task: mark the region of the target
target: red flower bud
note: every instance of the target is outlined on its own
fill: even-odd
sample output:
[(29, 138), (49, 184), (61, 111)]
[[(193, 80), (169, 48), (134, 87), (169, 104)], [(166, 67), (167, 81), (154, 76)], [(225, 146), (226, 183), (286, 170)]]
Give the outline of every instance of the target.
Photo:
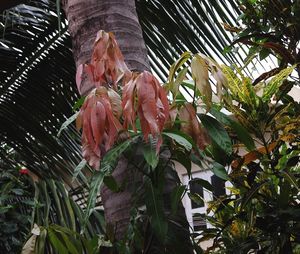
[(19, 170), (19, 173), (22, 175), (28, 175), (29, 171), (27, 168), (23, 167)]

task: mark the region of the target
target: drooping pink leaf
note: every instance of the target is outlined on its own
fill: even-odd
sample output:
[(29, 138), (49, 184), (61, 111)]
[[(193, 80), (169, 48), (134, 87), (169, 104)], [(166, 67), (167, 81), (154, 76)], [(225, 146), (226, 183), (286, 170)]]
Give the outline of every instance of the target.
[(204, 149), (209, 143), (210, 141), (208, 136), (205, 130), (201, 127), (197, 117), (196, 112), (192, 104), (188, 103), (186, 103), (180, 108), (179, 113), (179, 119), (181, 122), (181, 130), (192, 138), (200, 149)]
[(136, 86), (135, 82), (136, 76), (133, 76), (131, 80), (123, 87), (122, 101), (122, 105), (124, 117), (124, 128), (127, 129), (130, 124), (135, 132), (136, 132), (136, 127), (135, 123), (136, 113), (134, 108), (135, 100), (135, 90)]
[[(94, 46), (93, 52), (90, 63), (85, 63), (78, 66), (76, 77), (76, 82), (79, 93), (90, 89), (96, 87), (104, 86), (108, 88), (111, 87), (117, 90), (117, 84), (122, 81), (124, 85), (131, 77), (131, 73), (128, 68), (124, 60), (124, 58), (114, 37), (113, 33), (107, 33), (101, 30), (97, 34)], [(88, 85), (86, 84), (86, 80), (90, 81)], [(89, 89), (84, 89), (83, 86), (86, 87), (87, 85)]]
[[(118, 137), (119, 132), (123, 129), (118, 117), (114, 115), (114, 113), (112, 105), (111, 100), (108, 94), (108, 90), (104, 87), (100, 87), (91, 91), (89, 95), (87, 96), (78, 116), (81, 120), (83, 128), (82, 135), (82, 143), (83, 157), (88, 161), (89, 165), (97, 169), (99, 168), (100, 162), (101, 157), (113, 146)], [(113, 102), (117, 103), (117, 99)], [(121, 103), (120, 99), (118, 103)], [(120, 104), (118, 107), (120, 108)]]
[(94, 47), (94, 50), (92, 55), (91, 64), (95, 67), (94, 75), (96, 83), (96, 88), (103, 85), (108, 87), (111, 86), (116, 89), (117, 84), (124, 76), (128, 77), (131, 73), (125, 63), (124, 58), (121, 52), (113, 34), (111, 33), (107, 33), (102, 30), (98, 32)]
[(130, 124), (135, 131), (135, 120), (137, 115), (140, 119), (141, 129), (145, 138), (146, 142), (150, 133), (154, 138), (158, 138), (157, 147), (158, 145), (158, 150), (161, 143), (160, 136), (166, 121), (169, 116), (169, 106), (167, 97), (166, 93), (160, 85), (156, 78), (150, 73), (146, 71), (135, 77), (134, 75), (131, 80), (124, 86), (123, 90), (122, 105), (123, 109), (124, 125), (126, 129)]

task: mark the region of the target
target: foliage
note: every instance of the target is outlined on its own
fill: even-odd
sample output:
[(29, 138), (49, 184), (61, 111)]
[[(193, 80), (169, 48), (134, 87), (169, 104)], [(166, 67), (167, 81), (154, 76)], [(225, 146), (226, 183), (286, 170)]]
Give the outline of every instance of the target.
[(93, 211), (89, 220), (85, 222), (87, 229), (83, 231), (84, 219), (84, 215), (81, 207), (69, 195), (67, 190), (61, 181), (56, 181), (53, 179), (41, 180), (34, 183), (34, 199), (33, 210), (31, 214), (32, 229), (28, 239), (23, 248), (22, 253), (68, 253), (69, 250), (72, 253), (81, 253), (85, 251), (88, 253), (95, 253), (102, 243), (100, 239), (103, 232), (103, 212), (98, 210)]
[[(62, 250), (68, 249), (73, 253), (82, 253), (83, 249), (88, 253), (95, 253), (100, 246), (110, 244), (100, 237), (104, 232), (103, 230), (103, 212), (98, 210), (93, 211), (89, 219), (85, 224), (87, 228), (86, 233), (81, 234), (84, 217), (82, 209), (69, 195), (67, 190), (62, 182), (51, 179), (43, 180), (39, 178), (27, 168), (19, 166), (18, 159), (18, 154), (11, 148), (5, 147), (7, 152), (6, 163), (2, 160), (0, 170), (0, 191), (1, 195), (0, 204), (0, 224), (1, 228), (0, 237), (0, 241), (1, 251), (8, 253), (21, 253), (25, 254), (38, 253), (63, 253)], [(97, 220), (97, 224), (93, 223)]]
[[(30, 170), (42, 177), (63, 177), (64, 181), (70, 184), (69, 180), (74, 168), (81, 160), (80, 138), (73, 124), (69, 126), (57, 141), (56, 135), (61, 125), (72, 112), (72, 107), (79, 97), (75, 83), (75, 76), (76, 70), (72, 53), (72, 46), (64, 13), (57, 16), (57, 8), (56, 4), (63, 1), (51, 0), (27, 1), (23, 4), (7, 10), (1, 13), (0, 28), (0, 90), (1, 98), (0, 107), (1, 129), (0, 133), (1, 139), (18, 151), (25, 164), (31, 166)], [(216, 13), (223, 22), (234, 25), (232, 8), (238, 11), (234, 1), (215, 1), (210, 4), (203, 0), (201, 5), (198, 1), (177, 1), (136, 0), (137, 10), (153, 71), (163, 81), (167, 80), (168, 73), (168, 66), (172, 64), (175, 58), (188, 49), (193, 52), (203, 51), (206, 55), (216, 54), (226, 62), (241, 62), (241, 58), (232, 54), (224, 55), (220, 52), (230, 40), (225, 30), (216, 21)], [(78, 180), (84, 183), (80, 173)], [(61, 20), (60, 30), (58, 24)]]
[[(286, 79), (297, 66), (286, 67), (288, 63), (295, 64), (299, 62), (289, 47), (297, 42), (290, 34), (280, 34), (284, 25), (276, 26), (274, 22), (261, 22), (262, 26), (277, 30), (276, 35), (284, 46), (275, 43), (271, 40), (260, 41), (273, 36), (260, 35), (258, 41), (254, 35), (246, 33), (253, 41), (247, 43), (255, 46), (254, 51), (259, 50), (261, 58), (269, 52), (263, 49), (270, 49), (280, 56), (281, 63), (278, 69), (262, 76), (253, 82), (238, 69), (220, 66), (211, 59), (201, 54), (184, 53), (170, 69), (169, 77), (163, 90), (153, 76), (147, 73), (132, 76), (129, 97), (126, 103), (123, 85), (120, 79), (126, 80), (125, 69), (119, 52), (114, 59), (109, 59), (109, 54), (104, 54), (104, 60), (100, 63), (93, 58), (90, 65), (78, 69), (77, 82), (80, 86), (83, 71), (90, 75), (90, 81), (95, 83), (97, 87), (93, 95), (86, 98), (86, 102), (90, 107), (88, 112), (80, 111), (87, 116), (84, 121), (78, 117), (79, 127), (83, 121), (83, 140), (89, 147), (86, 158), (91, 165), (98, 169), (100, 161), (101, 144), (104, 145), (100, 170), (94, 174), (87, 208), (84, 215), (68, 195), (64, 186), (56, 180), (40, 181), (35, 185), (36, 198), (41, 200), (35, 203), (33, 221), (38, 223), (24, 247), (31, 249), (32, 244), (43, 252), (44, 245), (49, 251), (61, 253), (84, 251), (91, 253), (97, 252), (100, 246), (111, 247), (120, 253), (128, 253), (132, 251), (185, 253), (189, 251), (190, 240), (186, 236), (189, 229), (179, 210), (182, 196), (189, 188), (180, 185), (179, 180), (172, 170), (171, 160), (177, 160), (185, 166), (189, 175), (191, 171), (191, 161), (212, 170), (217, 175), (225, 180), (229, 179), (233, 182), (232, 194), (228, 197), (222, 197), (210, 205), (215, 217), (207, 217), (216, 228), (203, 232), (204, 238), (215, 237), (215, 245), (211, 248), (230, 253), (239, 249), (242, 253), (252, 249), (259, 249), (267, 253), (290, 253), (299, 241), (299, 219), (297, 202), (299, 187), (298, 147), (299, 143), (299, 105), (285, 94), (294, 84)], [(86, 225), (91, 230), (90, 235), (96, 235), (94, 228), (86, 221), (95, 210), (95, 203), (101, 182), (105, 182), (113, 191), (119, 191), (123, 188), (115, 182), (111, 174), (121, 153), (131, 158), (138, 153), (138, 166), (134, 163), (128, 169), (134, 168), (143, 173), (143, 188), (133, 190), (135, 203), (128, 231), (123, 240), (112, 245), (106, 239), (114, 240), (110, 236), (110, 232), (106, 232), (106, 238), (100, 237), (91, 238), (83, 232)], [(252, 4), (259, 13), (245, 13), (244, 20), (251, 23), (253, 19), (259, 17), (266, 8), (263, 1), (244, 1), (246, 6)], [(109, 89), (115, 89), (115, 93), (123, 94), (123, 113), (126, 105), (130, 105), (127, 115), (127, 124), (125, 117), (118, 112), (121, 107), (120, 97), (116, 100), (109, 96)], [(156, 46), (154, 41), (162, 36), (153, 35), (153, 41), (148, 38), (148, 42), (154, 48), (162, 48), (161, 43), (168, 45), (164, 38)], [(209, 79), (216, 81), (217, 85), (216, 89), (220, 104), (215, 104), (214, 92)], [(231, 138), (248, 150), (244, 156), (239, 153), (238, 145), (232, 146)], [(189, 18), (197, 16), (190, 12), (195, 1), (178, 5), (187, 7)], [(205, 114), (196, 114), (200, 104), (205, 105), (206, 113), (210, 112), (215, 118)], [(235, 116), (234, 120), (218, 111), (223, 106)], [(254, 88), (253, 85), (275, 74), (278, 74), (268, 83), (261, 83)], [(174, 60), (164, 53), (162, 59), (164, 63)], [(209, 184), (201, 179), (196, 182), (209, 189)], [(230, 176), (224, 167), (231, 163), (232, 171)], [(194, 82), (185, 81), (186, 77), (190, 72)], [(92, 113), (92, 108), (100, 104), (101, 110)], [(189, 195), (195, 202), (204, 202), (198, 197)], [(116, 47), (116, 43), (102, 32), (100, 38), (109, 38)], [(297, 9), (296, 2), (291, 13), (296, 16)], [(77, 175), (84, 166), (84, 163), (75, 170)], [(98, 119), (99, 115), (105, 120), (105, 127)], [(171, 188), (171, 195), (164, 193), (167, 187)], [(202, 250), (195, 243), (194, 247), (200, 254)], [(146, 95), (148, 87), (151, 95), (149, 101)], [(164, 1), (171, 10), (173, 3)], [(145, 32), (150, 26), (145, 19)], [(207, 157), (211, 157), (216, 161), (211, 164)], [(264, 27), (259, 27), (257, 31), (264, 33)], [(115, 112), (112, 107), (115, 102), (118, 108)], [(135, 136), (140, 141), (131, 143)], [(166, 106), (167, 93), (170, 105)], [(122, 125), (127, 133), (121, 137), (123, 131)], [(55, 154), (54, 163), (60, 158)], [(48, 222), (48, 214), (52, 214), (52, 218)], [(147, 1), (148, 10), (152, 1)], [(245, 39), (240, 33), (240, 42)], [(262, 95), (257, 95), (262, 87)], [(103, 218), (98, 213), (97, 220)], [(90, 159), (93, 152), (97, 155)], [(256, 26), (248, 26), (253, 30)], [(72, 164), (77, 161), (73, 157)], [(296, 23), (291, 25), (294, 30)], [(199, 241), (193, 238), (193, 243)], [(109, 70), (108, 74), (102, 69)], [(56, 143), (51, 143), (55, 148)]]
[[(119, 253), (134, 251), (166, 253), (182, 253), (185, 248), (187, 253), (192, 253), (192, 244), (189, 238), (189, 229), (181, 202), (186, 187), (182, 186), (177, 175), (173, 169), (172, 159), (181, 161), (184, 155), (188, 162), (190, 156), (197, 158), (199, 162), (205, 160), (206, 155), (201, 151), (209, 145), (211, 140), (229, 156), (232, 152), (230, 139), (224, 128), (214, 119), (206, 115), (200, 115), (201, 125), (196, 113), (196, 108), (199, 101), (205, 103), (207, 112), (211, 109), (213, 92), (209, 80), (209, 73), (218, 83), (218, 97), (222, 99), (223, 88), (227, 86), (227, 82), (220, 66), (211, 59), (203, 55), (186, 52), (171, 67), (168, 81), (162, 88), (152, 74), (145, 72), (140, 74), (134, 73), (124, 76), (115, 84), (101, 78), (103, 66), (94, 66), (92, 72), (93, 79), (89, 78), (90, 85), (95, 87), (86, 97), (77, 119), (77, 125), (82, 128), (83, 157), (97, 170), (100, 156), (91, 160), (93, 154), (102, 151), (104, 156), (101, 161), (99, 171), (95, 173), (91, 181), (89, 198), (85, 217), (88, 218), (95, 205), (96, 196), (103, 182), (115, 192), (122, 191), (122, 183), (117, 183), (113, 178), (112, 173), (121, 154), (125, 153), (128, 160), (127, 170), (136, 170), (143, 174), (141, 183), (131, 187), (132, 198), (135, 205), (132, 207), (133, 222), (128, 230), (133, 230), (117, 242), (114, 239), (113, 229), (107, 224), (107, 238), (115, 244), (111, 247), (117, 249)], [(104, 40), (95, 44), (93, 52), (100, 52), (97, 59), (101, 62), (109, 48)], [(214, 163), (212, 169), (216, 174), (224, 179), (229, 178), (222, 164)], [(188, 84), (183, 82), (188, 69), (192, 74), (194, 82)], [(89, 76), (90, 69), (79, 67), (80, 77)], [(115, 94), (122, 93), (122, 100), (115, 100), (108, 94), (111, 89)], [(182, 93), (181, 88), (187, 93), (193, 93), (192, 102), (188, 101)], [(111, 36), (101, 30), (102, 38)], [(114, 49), (118, 50), (117, 43), (111, 37), (115, 45)], [(188, 173), (190, 174), (190, 166), (186, 163)], [(118, 59), (123, 59), (122, 55), (118, 55)], [(204, 76), (206, 81), (202, 82)], [(167, 94), (173, 97), (168, 98)]]
[[(241, 125), (255, 139), (256, 147), (247, 151), (242, 151), (238, 142), (235, 146), (235, 150), (229, 162), (231, 166), (230, 181), (233, 185), (230, 189), (231, 194), (210, 203), (210, 210), (214, 214), (207, 219), (218, 230), (203, 232), (203, 239), (210, 237), (214, 240), (214, 244), (209, 250), (222, 250), (226, 253), (246, 253), (251, 250), (258, 250), (262, 253), (290, 253), (297, 248), (300, 242), (299, 233), (299, 205), (296, 201), (299, 197), (299, 115), (300, 105), (291, 98), (288, 102), (282, 99), (287, 95), (280, 88), (296, 66), (292, 66), (282, 70), (267, 83), (261, 83), (254, 87), (251, 80), (246, 77), (238, 70), (234, 71), (228, 67), (223, 68), (228, 80), (229, 89), (224, 97), (224, 107), (231, 112)], [(212, 110), (212, 114), (219, 118), (219, 112)], [(225, 122), (225, 128), (231, 128), (229, 124)]]
[[(231, 46), (239, 42), (250, 46), (247, 59), (252, 59), (258, 56), (260, 61), (271, 55), (275, 56), (278, 61), (278, 67), (264, 73), (254, 81), (254, 85), (261, 81), (270, 77), (278, 73), (289, 65), (299, 64), (300, 60), (300, 54), (298, 46), (300, 38), (300, 28), (299, 24), (300, 6), (299, 1), (265, 1), (259, 0), (255, 1), (249, 0), (240, 0), (240, 6), (241, 14), (239, 18), (244, 26), (236, 28), (231, 27), (230, 31), (237, 33), (234, 41)], [(299, 79), (299, 67), (296, 67), (298, 74)]]
[[(131, 228), (132, 232), (114, 246), (121, 254), (135, 250), (145, 251), (149, 237), (148, 232), (141, 229), (140, 223), (149, 222), (151, 235), (157, 240), (149, 248), (164, 253), (163, 249), (177, 253), (182, 253), (172, 248), (182, 235), (172, 235), (170, 230), (173, 224), (169, 217), (181, 201), (182, 194), (189, 190), (184, 186), (180, 186), (180, 182), (173, 177), (174, 185), (167, 183), (167, 169), (171, 160), (177, 160), (186, 166), (188, 174), (190, 174), (190, 166), (188, 161), (193, 161), (203, 166), (207, 166), (219, 177), (232, 183), (231, 194), (211, 202), (209, 210), (213, 212), (213, 216), (208, 216), (208, 221), (216, 228), (205, 230), (200, 234), (199, 242), (212, 238), (215, 244), (206, 251), (220, 250), (229, 253), (236, 252), (245, 253), (251, 250), (260, 250), (264, 253), (288, 253), (297, 248), (299, 241), (298, 229), (299, 225), (297, 197), (299, 192), (299, 182), (297, 178), (299, 171), (299, 152), (297, 148), (299, 144), (299, 104), (286, 95), (286, 90), (281, 90), (296, 66), (291, 66), (281, 70), (267, 82), (261, 82), (254, 88), (251, 79), (245, 76), (240, 69), (220, 66), (211, 59), (203, 55), (186, 52), (171, 66), (168, 82), (164, 86), (163, 93), (170, 93), (169, 100), (170, 110), (162, 112), (164, 119), (168, 119), (160, 132), (149, 133), (143, 129), (144, 113), (138, 114), (139, 106), (131, 106), (127, 108), (128, 112), (119, 118), (122, 124), (127, 115), (135, 115), (126, 121), (131, 123), (132, 131), (127, 123), (124, 130), (143, 133), (143, 145), (134, 142), (129, 150), (124, 150), (128, 157), (133, 158), (135, 153), (141, 149), (142, 155), (138, 164), (133, 163), (134, 167), (144, 174), (139, 194), (133, 196), (138, 205), (144, 199), (146, 206), (142, 211), (133, 206), (134, 223)], [(219, 98), (218, 104), (212, 100), (213, 90), (209, 80), (210, 75), (218, 84), (217, 94)], [(205, 105), (206, 111), (211, 113), (215, 118), (205, 114), (195, 114), (200, 102)], [(140, 103), (141, 94), (131, 92), (130, 101)], [(178, 233), (187, 232), (184, 220), (178, 220), (181, 230), (174, 230)], [(184, 81), (187, 71), (192, 72), (193, 82)], [(161, 148), (157, 144), (156, 134), (164, 136)], [(219, 112), (222, 106), (232, 114), (233, 118)], [(165, 188), (170, 188), (173, 195), (162, 196)], [(189, 195), (194, 202), (203, 202), (196, 196)], [(214, 158), (215, 162), (204, 164), (208, 157)], [(231, 165), (230, 175), (223, 166)], [(152, 119), (152, 124), (159, 120), (159, 115)], [(202, 185), (207, 187), (209, 183), (197, 181)], [(161, 104), (153, 103), (153, 106), (159, 108)], [(233, 144), (232, 140), (236, 134), (237, 140)], [(129, 89), (126, 83), (123, 92)], [(136, 128), (135, 122), (142, 124)], [(180, 154), (185, 154), (186, 162)], [(168, 198), (172, 208), (168, 208)], [(176, 211), (174, 216), (181, 216)], [(148, 83), (143, 84), (147, 90)], [(123, 100), (122, 106), (127, 105)], [(113, 159), (106, 162), (113, 163)], [(118, 144), (112, 151), (120, 146)], [(129, 83), (137, 77), (133, 77)]]
[[(31, 219), (30, 214), (32, 210), (31, 204), (33, 203), (33, 198), (32, 193), (33, 189), (28, 177), (28, 173), (27, 169), (19, 167), (12, 167), (6, 163), (1, 163), (0, 170), (0, 229), (1, 227), (0, 236), (0, 247), (1, 251), (11, 254), (15, 253), (19, 253), (30, 229)], [(7, 159), (12, 159), (15, 155), (12, 149), (6, 148), (7, 155)]]
[[(78, 145), (78, 135), (73, 125), (66, 127), (59, 140), (56, 139), (56, 134), (61, 124), (71, 112), (71, 105), (76, 101), (78, 96), (75, 92), (73, 87), (75, 71), (71, 49), (71, 42), (68, 34), (64, 15), (59, 16), (62, 23), (58, 30), (55, 1), (46, 1), (27, 1), (25, 5), (21, 5), (6, 11), (2, 14), (1, 29), (2, 36), (0, 45), (2, 66), (1, 75), (1, 138), (17, 150), (24, 164), (41, 179), (54, 177), (56, 182), (63, 180), (71, 186), (70, 178), (73, 169), (80, 160), (80, 149)], [(159, 56), (166, 66), (174, 61), (167, 51), (162, 52), (162, 47), (157, 47), (157, 39), (164, 41), (168, 40), (171, 44), (165, 42), (165, 49), (178, 54), (184, 50), (188, 42), (190, 50), (196, 52), (203, 48), (208, 52), (206, 43), (198, 40), (199, 29), (195, 32), (193, 26), (182, 26), (182, 17), (200, 17), (204, 10), (209, 7), (210, 16), (215, 10), (223, 19), (228, 20), (227, 13), (218, 6), (225, 5), (217, 3), (212, 6), (200, 6), (197, 0), (187, 4), (185, 10), (189, 10), (189, 14), (184, 13), (182, 7), (179, 12), (174, 9), (174, 1), (159, 3), (155, 1), (137, 1), (139, 16), (143, 19), (144, 35), (151, 51), (152, 63)], [(218, 33), (218, 40), (208, 32), (205, 36), (205, 41), (209, 42), (210, 47), (222, 58), (229, 60), (234, 56), (223, 56), (219, 51), (228, 39), (222, 27), (216, 26), (213, 33)], [(168, 14), (172, 9), (178, 23), (167, 25), (174, 20), (168, 15), (159, 15), (159, 19), (163, 18), (166, 20), (158, 23), (166, 24), (165, 30), (169, 31), (164, 35), (156, 29), (157, 20), (157, 4), (163, 4), (162, 8), (158, 8)], [(165, 81), (167, 72), (153, 64), (154, 71)], [(183, 144), (189, 144), (185, 139), (176, 134), (168, 134)], [(82, 183), (86, 183), (84, 175), (78, 166), (78, 180)], [(192, 34), (195, 39), (187, 38), (182, 34)], [(205, 23), (214, 24), (209, 18), (205, 18)], [(83, 187), (75, 189), (81, 196)], [(180, 46), (178, 43), (178, 36), (184, 41)], [(174, 34), (174, 24), (178, 29)], [(77, 202), (82, 202), (83, 199), (79, 198)], [(72, 193), (77, 193), (73, 190), (68, 190)], [(43, 205), (46, 200), (40, 200)], [(56, 211), (50, 209), (50, 214)], [(204, 27), (204, 21), (200, 20)], [(5, 154), (1, 150), (1, 155)]]

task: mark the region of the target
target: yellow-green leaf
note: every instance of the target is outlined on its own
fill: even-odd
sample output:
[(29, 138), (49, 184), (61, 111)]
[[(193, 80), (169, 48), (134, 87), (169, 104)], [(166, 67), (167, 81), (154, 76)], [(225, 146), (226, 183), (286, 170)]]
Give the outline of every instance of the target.
[(197, 55), (196, 54), (192, 60), (191, 65), (192, 75), (195, 82), (197, 88), (200, 92), (203, 97), (204, 97), (204, 101), (208, 108), (209, 109), (211, 105), (212, 101), (212, 91), (211, 87), (209, 83), (209, 78), (208, 67), (205, 61), (201, 56)]

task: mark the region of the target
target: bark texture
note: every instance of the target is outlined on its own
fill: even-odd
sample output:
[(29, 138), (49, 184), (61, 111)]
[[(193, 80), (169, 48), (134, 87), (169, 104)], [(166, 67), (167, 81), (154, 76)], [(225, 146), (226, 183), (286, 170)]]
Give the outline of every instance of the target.
[[(112, 31), (115, 35), (126, 62), (130, 70), (142, 71), (150, 69), (147, 53), (137, 15), (135, 8), (135, 0), (63, 0), (63, 5), (69, 24), (69, 30), (72, 38), (74, 58), (77, 66), (90, 61), (94, 42), (96, 35), (99, 30)], [(117, 166), (113, 173), (113, 176), (120, 186), (123, 186), (121, 192), (115, 193), (106, 187), (101, 188), (101, 196), (104, 208), (106, 222), (110, 230), (113, 229), (115, 240), (121, 240), (126, 233), (130, 220), (130, 213), (132, 205), (132, 196), (133, 187), (142, 183), (142, 174), (138, 173), (136, 176), (130, 168), (128, 158), (122, 157), (118, 162)], [(149, 243), (146, 253), (192, 253), (188, 225), (182, 204), (179, 209), (179, 217), (173, 218), (173, 222), (170, 226), (170, 230), (174, 232), (184, 229), (183, 234), (174, 241), (180, 242), (185, 251), (179, 250), (174, 250), (175, 246), (164, 246), (159, 240), (154, 238)], [(165, 201), (165, 211), (166, 215), (170, 215), (170, 193), (177, 184), (169, 177), (166, 171), (166, 185), (163, 194)], [(87, 93), (92, 87), (84, 83), (79, 92), (83, 95)], [(133, 160), (137, 162), (144, 157), (137, 154)]]
[(119, 192), (114, 192), (105, 186), (101, 187), (101, 198), (103, 203), (105, 216), (105, 220), (108, 228), (113, 234), (113, 239), (119, 240), (123, 238), (127, 230), (128, 225), (130, 221), (130, 212), (132, 205), (132, 194), (129, 187), (134, 181), (134, 177), (128, 169), (128, 163), (127, 158), (121, 157), (118, 162), (116, 169), (113, 171), (112, 175), (118, 184), (119, 186), (123, 186), (123, 190)]
[[(117, 41), (124, 56), (127, 65), (129, 69), (139, 71), (150, 70), (149, 60), (148, 60), (146, 47), (142, 35), (142, 31), (138, 19), (135, 7), (135, 0), (64, 0), (62, 1), (69, 25), (69, 31), (72, 38), (73, 52), (76, 66), (90, 61), (91, 56), (96, 35), (99, 30), (103, 30), (107, 32), (114, 32)], [(101, 195), (105, 212), (105, 218), (106, 222), (110, 227), (114, 227), (114, 233), (117, 240), (121, 240), (125, 233), (130, 220), (131, 196), (130, 190), (126, 188), (121, 192), (115, 193), (104, 186), (101, 191)], [(114, 171), (113, 175), (117, 182), (121, 184), (124, 182), (132, 182), (133, 180), (127, 169), (128, 161), (122, 157)], [(83, 95), (90, 91), (93, 87), (87, 83), (83, 83), (79, 93)]]
[[(107, 32), (114, 32), (116, 38), (125, 59), (125, 61), (130, 70), (142, 71), (145, 70), (150, 70), (149, 61), (147, 57), (147, 52), (142, 35), (142, 31), (138, 19), (135, 7), (135, 0), (63, 0), (63, 5), (69, 24), (69, 31), (72, 38), (74, 58), (77, 66), (90, 61), (92, 50), (96, 35), (99, 30), (104, 30)], [(79, 92), (82, 94), (86, 94), (91, 88), (88, 84), (84, 84)]]

